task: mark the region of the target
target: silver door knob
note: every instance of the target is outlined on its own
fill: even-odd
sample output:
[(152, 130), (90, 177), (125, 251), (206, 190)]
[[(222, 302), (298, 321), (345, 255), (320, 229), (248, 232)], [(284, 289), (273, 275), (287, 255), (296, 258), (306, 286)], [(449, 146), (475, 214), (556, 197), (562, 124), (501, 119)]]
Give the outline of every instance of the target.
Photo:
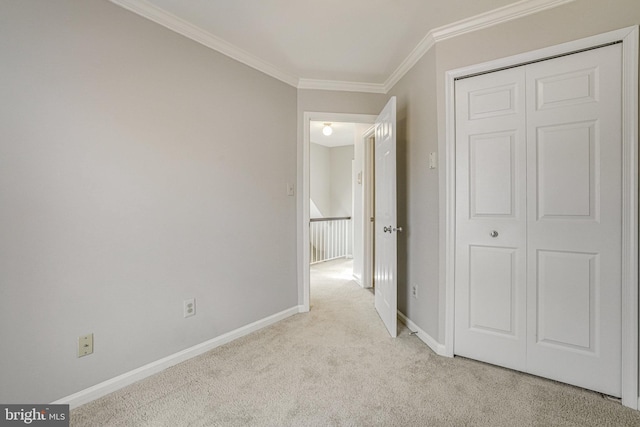
[(396, 227), (392, 229), (394, 230), (392, 231), (403, 232), (403, 228), (401, 227)]
[(494, 231), (491, 231), (490, 236), (494, 238), (496, 238), (499, 234), (496, 230), (492, 230)]

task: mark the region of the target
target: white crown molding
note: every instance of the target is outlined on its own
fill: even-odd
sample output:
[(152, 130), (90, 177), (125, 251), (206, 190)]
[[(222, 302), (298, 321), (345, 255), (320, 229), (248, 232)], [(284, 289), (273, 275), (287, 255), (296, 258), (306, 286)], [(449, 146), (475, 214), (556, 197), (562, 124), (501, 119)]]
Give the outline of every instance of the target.
[(389, 77), (384, 84), (385, 93), (391, 90), (392, 87), (399, 82), (402, 77), (437, 43), (436, 42), (431, 30), (412, 51), (398, 67)]
[(411, 53), (389, 77), (384, 84), (385, 92), (389, 91), (434, 45), (440, 41), (466, 34), (527, 16), (571, 2), (576, 0), (523, 0), (516, 3), (496, 9), (431, 30), (421, 41)]
[(309, 89), (324, 90), (343, 91), (364, 92), (385, 94), (387, 91), (385, 87), (382, 83), (374, 83), (352, 82), (328, 80), (322, 80), (299, 78), (298, 89)]
[(563, 5), (576, 0), (523, 0), (516, 3), (509, 5), (484, 13), (441, 27), (435, 29), (431, 31), (436, 42), (493, 26)]
[(576, 0), (524, 0), (431, 30), (387, 79), (384, 83), (351, 82), (300, 78), (269, 63), (198, 27), (152, 4), (146, 0), (109, 0), (113, 3), (161, 25), (216, 51), (299, 89), (308, 89), (361, 92), (386, 94), (437, 42), (483, 29), (563, 5)]
[(145, 0), (110, 0), (111, 2), (167, 28), (214, 50), (292, 86), (297, 87), (299, 78), (265, 61), (206, 31), (152, 4)]

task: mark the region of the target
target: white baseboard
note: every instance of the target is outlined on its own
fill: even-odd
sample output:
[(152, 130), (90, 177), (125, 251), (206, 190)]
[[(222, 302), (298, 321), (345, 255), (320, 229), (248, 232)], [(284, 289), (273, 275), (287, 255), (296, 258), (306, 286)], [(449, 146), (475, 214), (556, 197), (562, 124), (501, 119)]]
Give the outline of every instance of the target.
[(441, 344), (427, 333), (419, 327), (412, 321), (401, 312), (397, 311), (398, 317), (402, 323), (406, 325), (410, 330), (417, 332), (417, 337), (419, 338), (429, 347), (437, 354), (441, 356), (447, 356), (446, 353), (445, 346)]
[(304, 312), (303, 306), (296, 306), (252, 323), (222, 335), (143, 366), (73, 394), (52, 402), (52, 404), (69, 404), (71, 409), (90, 402), (131, 384), (162, 371), (170, 367), (256, 331), (278, 322), (293, 315)]

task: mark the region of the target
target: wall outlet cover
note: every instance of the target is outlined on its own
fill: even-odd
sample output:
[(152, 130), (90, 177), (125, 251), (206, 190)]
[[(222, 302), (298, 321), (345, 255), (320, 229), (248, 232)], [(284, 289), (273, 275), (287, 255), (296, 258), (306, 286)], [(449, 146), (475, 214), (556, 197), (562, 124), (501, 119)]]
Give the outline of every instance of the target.
[(195, 316), (196, 313), (195, 298), (191, 298), (183, 301), (183, 314), (184, 318)]
[(93, 333), (81, 336), (78, 339), (78, 357), (82, 357), (93, 353)]

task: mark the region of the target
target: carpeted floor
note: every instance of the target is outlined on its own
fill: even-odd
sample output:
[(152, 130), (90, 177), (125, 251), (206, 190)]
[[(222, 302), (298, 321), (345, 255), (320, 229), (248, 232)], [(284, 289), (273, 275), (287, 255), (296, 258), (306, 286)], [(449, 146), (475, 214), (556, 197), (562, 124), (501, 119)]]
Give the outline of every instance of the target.
[(640, 413), (629, 409), (596, 393), (528, 375), (461, 358), (440, 358), (404, 327), (397, 338), (390, 338), (375, 311), (372, 293), (349, 281), (350, 273), (344, 274), (349, 261), (339, 260), (312, 267), (312, 305), (310, 313), (300, 314), (183, 363), (76, 409), (71, 412), (71, 426), (420, 426), (640, 426)]

